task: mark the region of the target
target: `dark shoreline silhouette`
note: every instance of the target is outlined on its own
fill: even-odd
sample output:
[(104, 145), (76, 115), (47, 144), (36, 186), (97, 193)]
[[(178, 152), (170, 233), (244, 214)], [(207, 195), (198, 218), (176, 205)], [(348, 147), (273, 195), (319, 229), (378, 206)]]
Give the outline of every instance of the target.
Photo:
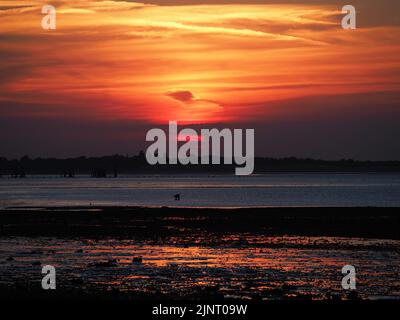
[[(93, 177), (116, 177), (120, 174), (177, 174), (181, 173), (185, 174), (202, 173), (224, 173), (233, 174), (236, 164), (228, 165), (224, 164), (218, 165), (158, 165), (152, 166), (147, 163), (144, 153), (142, 151), (139, 155), (133, 156), (116, 155), (97, 157), (87, 157), (83, 156), (74, 158), (59, 159), (55, 158), (38, 158), (32, 159), (27, 156), (17, 159), (10, 160), (0, 156), (0, 178), (5, 177), (22, 178), (28, 175), (43, 174), (54, 174), (66, 178), (72, 178), (77, 174), (90, 175)], [(255, 157), (255, 173), (294, 172), (400, 172), (400, 161), (357, 161), (350, 159), (345, 159), (337, 161), (329, 160), (307, 159), (301, 159), (293, 157), (285, 158), (269, 158)]]

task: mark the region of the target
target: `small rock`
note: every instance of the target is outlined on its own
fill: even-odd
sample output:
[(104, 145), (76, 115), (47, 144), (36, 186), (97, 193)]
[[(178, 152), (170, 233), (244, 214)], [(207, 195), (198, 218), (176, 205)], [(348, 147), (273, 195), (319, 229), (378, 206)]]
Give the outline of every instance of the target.
[(80, 278), (75, 278), (77, 279), (71, 279), (71, 283), (75, 284), (76, 285), (80, 285), (84, 284), (84, 280)]
[(350, 293), (349, 291), (348, 298), (348, 299), (353, 300), (358, 300), (360, 299), (357, 292), (355, 291), (351, 291)]
[(143, 260), (142, 257), (134, 257), (133, 256), (132, 263), (142, 263)]
[(100, 262), (90, 263), (89, 266), (92, 267), (113, 267), (117, 266), (117, 261), (114, 259), (110, 259), (112, 260), (109, 260), (105, 262), (103, 261), (104, 262)]
[(29, 253), (32, 254), (43, 254), (43, 251), (39, 250), (33, 250)]

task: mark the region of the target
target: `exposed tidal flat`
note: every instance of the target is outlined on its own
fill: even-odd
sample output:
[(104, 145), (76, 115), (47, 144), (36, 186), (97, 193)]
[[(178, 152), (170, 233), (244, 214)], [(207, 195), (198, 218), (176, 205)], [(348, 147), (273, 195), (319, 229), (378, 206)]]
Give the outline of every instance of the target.
[[(0, 294), (7, 298), (34, 297), (54, 298), (151, 299), (246, 299), (250, 301), (292, 299), (398, 299), (400, 295), (400, 219), (396, 209), (388, 208), (246, 208), (242, 209), (190, 208), (98, 207), (23, 208), (0, 211)], [(55, 266), (57, 271), (57, 290), (44, 292), (41, 288), (41, 267), (48, 264)], [(341, 286), (341, 268), (349, 263), (357, 269), (357, 291), (344, 291)]]

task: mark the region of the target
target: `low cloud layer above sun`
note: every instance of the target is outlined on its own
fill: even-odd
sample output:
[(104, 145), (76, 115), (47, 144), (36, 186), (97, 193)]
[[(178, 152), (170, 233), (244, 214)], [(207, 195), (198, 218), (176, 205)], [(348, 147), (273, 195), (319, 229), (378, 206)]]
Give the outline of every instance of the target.
[(200, 122), (204, 121), (207, 119), (216, 119), (223, 112), (223, 108), (218, 102), (211, 100), (204, 99), (194, 96), (192, 92), (185, 90), (174, 90), (166, 93), (166, 95), (174, 100), (179, 102), (179, 106), (180, 110), (178, 116), (181, 122), (196, 122), (196, 120), (193, 121), (192, 119), (201, 119)]

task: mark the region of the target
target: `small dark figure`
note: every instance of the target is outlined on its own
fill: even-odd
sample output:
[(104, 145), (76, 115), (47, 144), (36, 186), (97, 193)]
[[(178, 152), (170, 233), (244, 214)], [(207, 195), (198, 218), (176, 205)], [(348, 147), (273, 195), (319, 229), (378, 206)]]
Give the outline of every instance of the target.
[(178, 201), (180, 200), (180, 194), (175, 194), (174, 197), (175, 200)]

